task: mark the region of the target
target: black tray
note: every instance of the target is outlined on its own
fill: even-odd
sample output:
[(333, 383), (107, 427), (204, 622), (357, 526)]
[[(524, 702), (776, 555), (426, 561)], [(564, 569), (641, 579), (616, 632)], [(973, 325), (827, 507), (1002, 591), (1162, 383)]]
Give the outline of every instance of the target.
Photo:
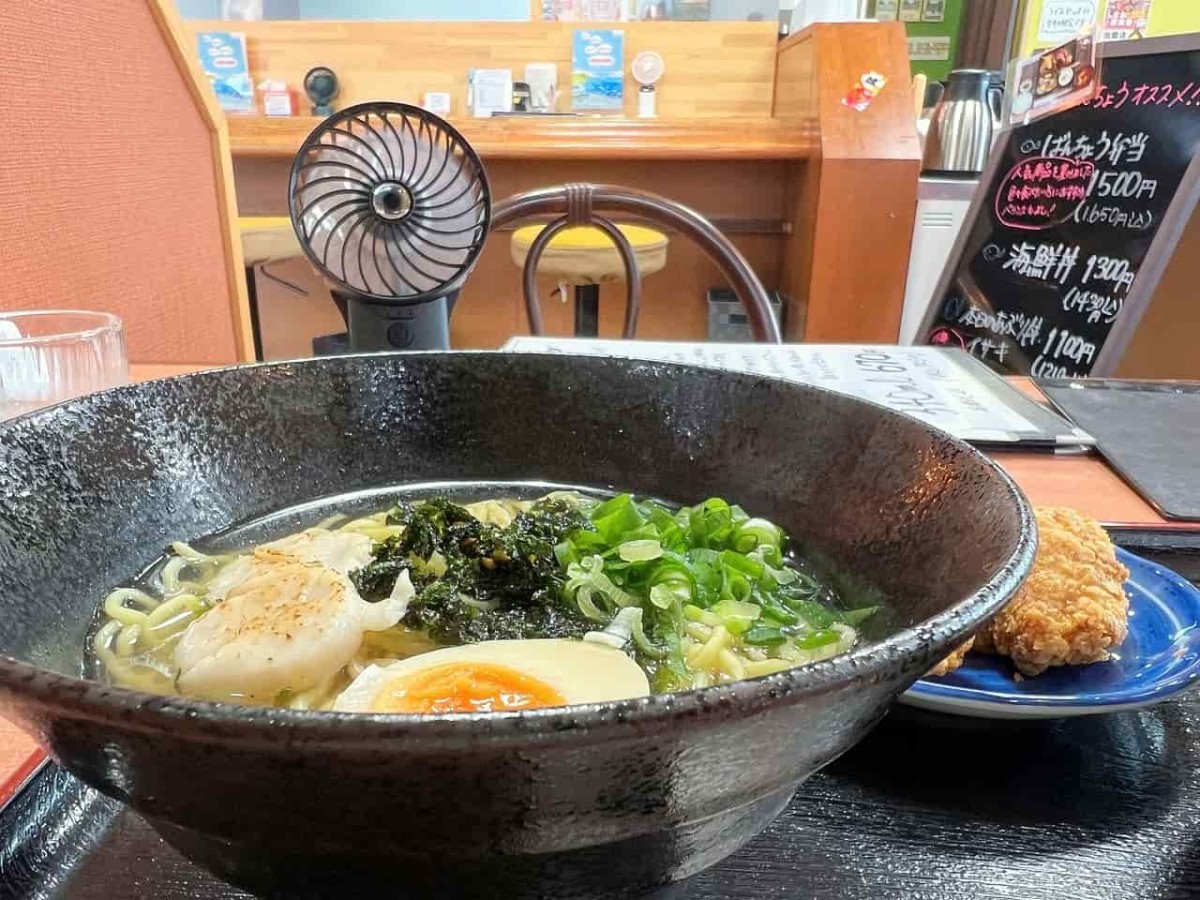
[[(1200, 697), (1194, 692), (1147, 710), (1055, 721), (1001, 722), (950, 717), (897, 707), (865, 741), (801, 787), (787, 811), (772, 827), (737, 854), (669, 894), (699, 900), (739, 898), (869, 900), (993, 900), (1169, 900), (1200, 897)], [(138, 816), (48, 763), (0, 814), (0, 898), (215, 900), (248, 896), (206, 875), (169, 848)], [(1200, 537), (1123, 532), (1115, 535), (1120, 544), (1200, 580)]]
[(1197, 443), (1200, 439), (1200, 384), (1178, 382), (1085, 379), (1077, 380), (1038, 380), (1037, 385), (1058, 410), (1097, 439), (1097, 448), (1112, 467), (1164, 518), (1200, 522), (1200, 460), (1197, 456)]

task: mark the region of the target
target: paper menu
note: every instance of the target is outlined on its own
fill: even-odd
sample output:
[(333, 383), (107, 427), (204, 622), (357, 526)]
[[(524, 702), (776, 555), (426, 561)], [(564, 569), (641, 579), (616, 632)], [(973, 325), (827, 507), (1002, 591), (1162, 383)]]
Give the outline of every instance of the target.
[(1064, 420), (1034, 403), (963, 351), (923, 346), (790, 344), (779, 345), (528, 338), (513, 338), (501, 349), (519, 352), (541, 352), (624, 357), (710, 366), (788, 379), (856, 396), (913, 416), (964, 440), (985, 444), (1090, 445), (1091, 438)]
[(473, 69), (468, 72), (469, 90), (469, 100), (474, 118), (487, 118), (498, 112), (508, 112), (512, 110), (513, 81), (511, 69)]

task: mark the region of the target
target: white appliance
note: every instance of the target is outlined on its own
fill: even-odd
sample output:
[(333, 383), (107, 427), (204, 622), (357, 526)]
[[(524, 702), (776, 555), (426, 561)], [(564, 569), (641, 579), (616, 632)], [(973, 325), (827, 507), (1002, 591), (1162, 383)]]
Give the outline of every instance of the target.
[(965, 220), (973, 195), (979, 184), (978, 179), (954, 179), (922, 176), (919, 181), (918, 201), (899, 336), (899, 344), (911, 345), (919, 341), (918, 329), (931, 302), (939, 280), (949, 260), (951, 251)]

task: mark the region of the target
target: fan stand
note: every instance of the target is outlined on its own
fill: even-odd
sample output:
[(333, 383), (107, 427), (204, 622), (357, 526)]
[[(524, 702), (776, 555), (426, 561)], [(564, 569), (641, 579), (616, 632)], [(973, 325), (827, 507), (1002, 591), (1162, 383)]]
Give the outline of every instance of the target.
[(449, 318), (460, 292), (454, 291), (443, 297), (416, 303), (379, 302), (344, 290), (332, 289), (330, 293), (347, 325), (347, 331), (339, 334), (321, 336), (313, 339), (313, 353), (318, 356), (344, 355), (359, 352), (371, 352), (413, 349), (430, 350), (450, 349)]
[(411, 303), (379, 302), (368, 298), (335, 290), (334, 294), (344, 294), (346, 303), (349, 344), (354, 352), (368, 352), (415, 349), (450, 349), (449, 320), (451, 305), (448, 297), (439, 297), (431, 300)]

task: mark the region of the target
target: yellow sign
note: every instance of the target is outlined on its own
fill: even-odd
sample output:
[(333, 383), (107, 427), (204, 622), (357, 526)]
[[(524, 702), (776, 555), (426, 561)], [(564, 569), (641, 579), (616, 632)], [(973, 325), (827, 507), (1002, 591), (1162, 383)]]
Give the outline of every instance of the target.
[(1023, 57), (1068, 40), (1088, 24), (1095, 24), (1100, 40), (1115, 40), (1133, 37), (1156, 37), (1200, 31), (1200, 3), (1195, 0), (1025, 0), (1021, 20), (1020, 38), (1013, 56)]

